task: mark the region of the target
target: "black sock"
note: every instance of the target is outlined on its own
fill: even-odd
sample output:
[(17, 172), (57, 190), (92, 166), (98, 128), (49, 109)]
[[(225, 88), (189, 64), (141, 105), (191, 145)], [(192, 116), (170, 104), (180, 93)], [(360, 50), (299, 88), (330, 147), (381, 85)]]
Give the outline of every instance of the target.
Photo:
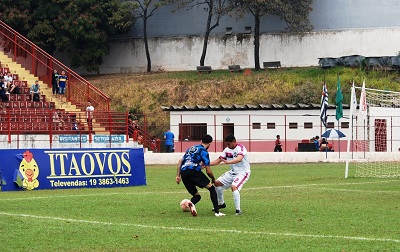
[(191, 198), (191, 202), (194, 204), (198, 203), (200, 201), (201, 197), (200, 195), (195, 195)]
[(218, 203), (216, 190), (215, 189), (214, 185), (213, 185), (208, 189), (210, 192), (210, 197), (214, 207), (214, 211), (215, 213), (219, 213)]

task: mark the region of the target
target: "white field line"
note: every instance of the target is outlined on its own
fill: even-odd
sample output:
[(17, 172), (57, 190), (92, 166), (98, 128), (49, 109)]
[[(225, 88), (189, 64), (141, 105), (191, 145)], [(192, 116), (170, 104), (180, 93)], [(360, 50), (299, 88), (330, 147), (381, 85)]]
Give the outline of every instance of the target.
[(328, 188), (326, 187), (300, 187), (300, 186), (297, 188), (302, 188), (316, 190), (336, 191), (337, 191), (361, 193), (382, 193), (393, 194), (400, 194), (400, 191), (387, 191), (375, 190), (377, 191), (371, 190), (366, 190), (348, 189)]
[[(290, 188), (305, 188), (326, 190), (351, 191), (355, 192), (388, 193), (400, 193), (396, 191), (380, 191), (364, 190), (346, 189), (324, 188), (319, 188), (316, 186), (326, 186), (349, 185), (354, 185), (371, 184), (382, 183), (399, 182), (399, 180), (383, 180), (381, 181), (362, 182), (350, 183), (336, 183), (314, 184), (293, 185), (275, 186), (261, 187), (247, 188), (243, 188), (242, 191), (259, 190), (273, 189)], [(37, 196), (17, 198), (0, 198), (0, 202), (3, 201), (25, 201), (29, 200), (50, 199), (62, 198), (85, 197), (102, 196), (125, 195), (135, 195), (158, 194), (176, 194), (183, 193), (187, 194), (187, 192), (182, 190), (177, 191), (163, 192), (140, 192), (118, 193), (119, 192), (114, 193), (78, 194), (61, 195), (45, 196)]]
[(118, 223), (86, 220), (65, 218), (47, 216), (43, 216), (23, 214), (8, 213), (4, 212), (0, 212), (0, 215), (7, 216), (22, 218), (37, 219), (44, 219), (56, 221), (64, 221), (87, 224), (96, 225), (119, 226), (127, 226), (132, 227), (153, 229), (162, 230), (169, 230), (188, 231), (203, 232), (210, 233), (208, 232), (219, 233), (232, 233), (254, 235), (277, 236), (283, 237), (322, 238), (330, 239), (347, 240), (359, 240), (363, 241), (384, 242), (389, 242), (400, 243), (400, 240), (396, 239), (384, 238), (362, 237), (352, 236), (346, 236), (324, 235), (308, 234), (286, 233), (269, 232), (257, 231), (247, 231), (223, 229), (206, 229), (192, 228), (178, 227), (156, 226), (139, 224), (129, 223)]

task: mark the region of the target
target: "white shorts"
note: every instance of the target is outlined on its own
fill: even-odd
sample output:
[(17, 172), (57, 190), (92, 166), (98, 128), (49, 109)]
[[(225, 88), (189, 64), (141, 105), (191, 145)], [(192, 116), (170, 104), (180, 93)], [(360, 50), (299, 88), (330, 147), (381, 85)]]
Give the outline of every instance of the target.
[(242, 187), (248, 180), (250, 176), (250, 172), (248, 172), (234, 173), (230, 170), (226, 172), (217, 179), (219, 181), (223, 184), (225, 189), (230, 188), (232, 184), (233, 185), (240, 191)]

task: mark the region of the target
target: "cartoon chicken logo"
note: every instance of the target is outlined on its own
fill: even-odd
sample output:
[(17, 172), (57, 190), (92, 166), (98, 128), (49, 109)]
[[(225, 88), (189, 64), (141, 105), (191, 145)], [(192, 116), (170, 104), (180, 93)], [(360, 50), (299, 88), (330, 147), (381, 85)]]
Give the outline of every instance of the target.
[(23, 179), (22, 180), (22, 186), (23, 188), (28, 190), (32, 190), (38, 187), (39, 185), (39, 181), (37, 180), (39, 173), (39, 168), (36, 162), (33, 158), (33, 154), (28, 150), (23, 153), (23, 158), (20, 163), (19, 168), (19, 172)]

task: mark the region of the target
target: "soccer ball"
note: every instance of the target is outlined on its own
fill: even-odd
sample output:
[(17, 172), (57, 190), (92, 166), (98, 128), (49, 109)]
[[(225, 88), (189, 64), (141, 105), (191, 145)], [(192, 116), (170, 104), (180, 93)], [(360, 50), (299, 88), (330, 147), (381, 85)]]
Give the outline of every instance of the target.
[(180, 204), (180, 208), (183, 210), (181, 211), (188, 212), (190, 211), (189, 204), (187, 204), (191, 201), (187, 199), (183, 199)]

